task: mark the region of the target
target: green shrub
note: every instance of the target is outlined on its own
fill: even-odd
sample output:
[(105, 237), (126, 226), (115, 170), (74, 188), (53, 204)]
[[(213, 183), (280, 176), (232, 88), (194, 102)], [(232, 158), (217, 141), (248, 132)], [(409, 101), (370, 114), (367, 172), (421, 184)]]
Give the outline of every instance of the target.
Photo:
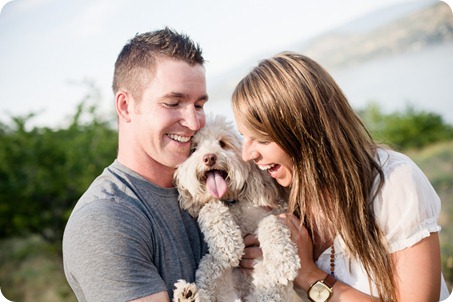
[(12, 117), (12, 127), (0, 123), (0, 192), (0, 239), (15, 236), (22, 236), (30, 234), (39, 234), (45, 239), (58, 244), (61, 239), (64, 227), (72, 209), (76, 202), (96, 176), (100, 174), (103, 168), (109, 164), (116, 158), (117, 148), (117, 131), (110, 126), (110, 120), (100, 118), (95, 107), (87, 107), (85, 103), (81, 103), (68, 127), (56, 130), (45, 127), (37, 127), (27, 130), (26, 124), (34, 115), (30, 115), (23, 118)]
[(371, 103), (364, 109), (358, 111), (374, 138), (378, 141), (391, 146), (397, 149), (420, 148), (436, 142), (445, 141), (453, 139), (453, 126), (445, 122), (441, 116), (435, 113), (420, 110), (416, 110), (413, 106), (407, 105), (403, 112), (395, 112), (388, 114), (384, 114), (376, 103)]

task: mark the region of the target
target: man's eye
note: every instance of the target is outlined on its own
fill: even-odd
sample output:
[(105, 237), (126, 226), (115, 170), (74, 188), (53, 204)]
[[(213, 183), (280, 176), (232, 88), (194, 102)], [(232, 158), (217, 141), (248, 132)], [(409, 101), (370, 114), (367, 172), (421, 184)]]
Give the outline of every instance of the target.
[(203, 100), (203, 101), (195, 103), (195, 105), (194, 105), (196, 109), (201, 110), (205, 109), (204, 108), (204, 106), (206, 102), (206, 100)]
[(179, 103), (164, 103), (164, 107), (165, 106), (169, 108), (174, 108), (178, 107)]

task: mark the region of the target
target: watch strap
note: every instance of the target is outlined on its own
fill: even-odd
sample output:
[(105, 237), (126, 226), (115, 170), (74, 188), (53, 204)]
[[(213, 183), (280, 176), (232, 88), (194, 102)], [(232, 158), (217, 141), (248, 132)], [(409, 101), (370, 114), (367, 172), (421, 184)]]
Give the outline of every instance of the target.
[(327, 274), (327, 275), (323, 281), (323, 283), (327, 285), (328, 287), (332, 289), (337, 280), (333, 275), (329, 274)]

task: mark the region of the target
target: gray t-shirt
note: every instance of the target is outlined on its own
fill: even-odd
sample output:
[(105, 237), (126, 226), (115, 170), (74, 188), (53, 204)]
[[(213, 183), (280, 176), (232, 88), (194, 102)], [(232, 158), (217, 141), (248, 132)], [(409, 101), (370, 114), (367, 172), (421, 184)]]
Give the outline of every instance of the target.
[(115, 161), (94, 181), (76, 205), (67, 223), (63, 238), (63, 258), (66, 277), (79, 301), (127, 301), (167, 290), (172, 300), (174, 284), (179, 278), (193, 283), (196, 269), (207, 248), (196, 222), (187, 212), (180, 210), (177, 199), (178, 193), (175, 188), (166, 189), (155, 186), (136, 173)]

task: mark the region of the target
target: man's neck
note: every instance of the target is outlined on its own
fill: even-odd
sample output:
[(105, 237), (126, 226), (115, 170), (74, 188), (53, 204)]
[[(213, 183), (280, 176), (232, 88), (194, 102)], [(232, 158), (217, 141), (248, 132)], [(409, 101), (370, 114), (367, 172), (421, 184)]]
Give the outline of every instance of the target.
[(128, 159), (120, 156), (119, 153), (117, 160), (123, 165), (137, 173), (150, 182), (160, 187), (165, 188), (169, 188), (174, 187), (173, 182), (173, 175), (175, 170), (168, 167), (163, 166), (156, 162), (152, 160), (146, 163), (132, 159)]

